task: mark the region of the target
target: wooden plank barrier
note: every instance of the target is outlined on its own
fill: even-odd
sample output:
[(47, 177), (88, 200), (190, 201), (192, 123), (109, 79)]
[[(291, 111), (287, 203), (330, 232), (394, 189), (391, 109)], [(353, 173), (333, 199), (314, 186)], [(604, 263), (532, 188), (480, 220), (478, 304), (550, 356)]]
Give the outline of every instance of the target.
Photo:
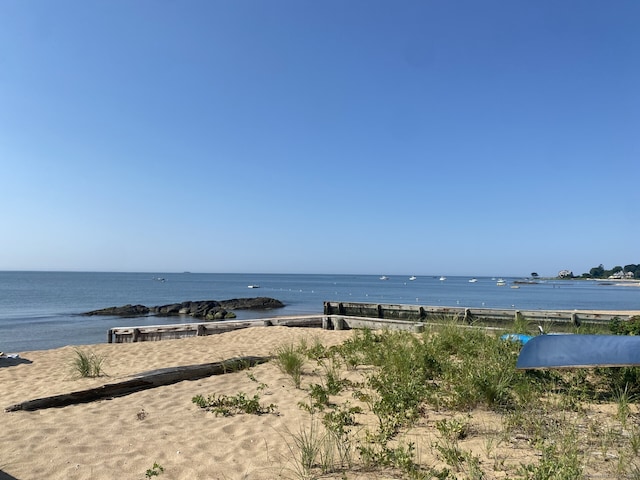
[(640, 311), (600, 311), (578, 310), (526, 310), (430, 306), (383, 304), (371, 304), (351, 302), (338, 302), (324, 301), (324, 315), (366, 316), (383, 319), (399, 319), (421, 321), (442, 319), (446, 317), (453, 317), (466, 320), (469, 324), (475, 320), (488, 320), (498, 322), (509, 322), (519, 318), (535, 322), (553, 321), (571, 323), (578, 325), (582, 323), (606, 323), (614, 318), (627, 319), (635, 315), (640, 315)]
[(554, 322), (578, 325), (585, 323), (607, 323), (614, 318), (624, 320), (636, 315), (640, 315), (640, 311), (563, 311), (499, 309), (383, 304), (375, 304), (325, 301), (323, 315), (313, 315), (265, 318), (252, 320), (207, 322), (144, 326), (118, 327), (111, 328), (108, 332), (108, 343), (126, 343), (211, 335), (228, 332), (243, 328), (276, 326), (305, 327), (341, 330), (346, 329), (397, 329), (418, 332), (423, 331), (426, 323), (436, 323), (452, 316), (469, 324), (479, 321), (508, 324), (519, 319), (537, 323)]
[(238, 321), (228, 321), (206, 322), (143, 326), (117, 327), (109, 329), (107, 336), (107, 343), (127, 343), (182, 338), (196, 336), (204, 336), (228, 332), (249, 327), (266, 326), (279, 326), (320, 328), (323, 326), (324, 316), (320, 315), (277, 317), (272, 318)]

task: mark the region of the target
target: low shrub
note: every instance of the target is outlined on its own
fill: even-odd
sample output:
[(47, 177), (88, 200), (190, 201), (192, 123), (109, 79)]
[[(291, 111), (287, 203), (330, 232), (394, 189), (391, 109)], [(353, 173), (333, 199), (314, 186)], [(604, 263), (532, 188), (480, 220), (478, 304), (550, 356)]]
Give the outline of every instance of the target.
[(640, 335), (640, 316), (633, 316), (627, 320), (622, 320), (618, 317), (614, 317), (609, 324), (609, 328), (612, 333), (616, 335)]
[(260, 415), (276, 412), (276, 405), (272, 404), (265, 406), (261, 404), (259, 395), (257, 394), (250, 398), (241, 392), (234, 396), (220, 395), (210, 395), (206, 398), (201, 395), (197, 395), (192, 398), (192, 402), (204, 409), (208, 411), (213, 412), (216, 416), (220, 415), (228, 417), (241, 413)]

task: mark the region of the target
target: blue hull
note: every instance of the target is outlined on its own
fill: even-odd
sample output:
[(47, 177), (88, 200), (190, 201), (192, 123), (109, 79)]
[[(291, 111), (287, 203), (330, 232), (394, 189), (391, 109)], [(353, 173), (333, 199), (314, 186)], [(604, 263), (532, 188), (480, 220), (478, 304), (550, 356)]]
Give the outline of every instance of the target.
[(640, 336), (592, 335), (542, 335), (534, 337), (525, 343), (518, 358), (516, 368), (523, 369), (566, 368), (587, 367), (607, 367), (640, 366)]

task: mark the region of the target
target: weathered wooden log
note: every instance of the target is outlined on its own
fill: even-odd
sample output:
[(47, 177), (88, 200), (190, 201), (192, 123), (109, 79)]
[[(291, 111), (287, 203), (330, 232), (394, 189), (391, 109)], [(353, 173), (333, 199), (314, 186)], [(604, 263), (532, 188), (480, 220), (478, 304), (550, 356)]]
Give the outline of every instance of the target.
[(129, 380), (84, 390), (26, 401), (5, 408), (5, 412), (11, 412), (20, 410), (31, 411), (48, 408), (59, 407), (126, 395), (143, 390), (176, 383), (186, 380), (196, 380), (202, 378), (236, 371), (267, 362), (271, 357), (247, 356), (249, 357), (240, 357), (212, 363), (173, 367), (142, 373)]

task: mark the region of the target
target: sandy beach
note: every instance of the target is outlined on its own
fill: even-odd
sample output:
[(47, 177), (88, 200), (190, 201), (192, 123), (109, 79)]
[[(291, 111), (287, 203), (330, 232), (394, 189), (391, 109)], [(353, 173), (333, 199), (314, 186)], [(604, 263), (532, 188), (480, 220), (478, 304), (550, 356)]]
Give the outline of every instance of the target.
[[(286, 472), (291, 454), (286, 442), (287, 431), (298, 431), (300, 419), (304, 414), (296, 404), (307, 396), (303, 390), (293, 388), (291, 380), (270, 363), (254, 367), (251, 372), (256, 380), (267, 385), (260, 395), (264, 402), (276, 404), (278, 414), (217, 417), (192, 403), (192, 396), (215, 394), (235, 395), (241, 391), (250, 396), (255, 395), (257, 383), (243, 371), (160, 387), (108, 400), (35, 411), (2, 412), (2, 435), (0, 439), (0, 471), (17, 479), (82, 479), (145, 478), (146, 471), (156, 463), (164, 468), (160, 478), (179, 479), (293, 478)], [(76, 391), (126, 379), (133, 375), (160, 368), (213, 362), (246, 355), (268, 355), (280, 345), (319, 338), (327, 345), (338, 343), (350, 336), (350, 332), (278, 327), (257, 327), (213, 336), (130, 344), (101, 344), (78, 348), (106, 357), (105, 376), (97, 378), (76, 378), (70, 366), (76, 347), (20, 353), (20, 360), (3, 359), (0, 365), (0, 405), (3, 409), (10, 405), (32, 399)]]
[[(211, 479), (218, 480), (242, 479), (251, 480), (316, 478), (329, 479), (380, 479), (403, 478), (397, 471), (366, 471), (359, 467), (348, 471), (308, 477), (302, 476), (293, 436), (310, 427), (313, 418), (298, 404), (309, 402), (309, 384), (321, 381), (318, 366), (311, 362), (305, 364), (301, 388), (295, 388), (291, 377), (283, 373), (273, 360), (245, 370), (162, 386), (105, 400), (32, 411), (3, 411), (7, 407), (29, 400), (78, 391), (126, 380), (142, 373), (164, 368), (216, 362), (236, 357), (272, 355), (280, 346), (320, 342), (326, 346), (339, 344), (352, 336), (354, 332), (272, 326), (260, 326), (211, 336), (126, 344), (102, 344), (20, 353), (17, 359), (0, 359), (0, 402), (3, 432), (0, 438), (0, 480), (81, 479), (138, 479), (153, 478), (183, 480)], [(417, 462), (440, 470), (448, 466), (433, 446), (438, 444), (437, 421), (461, 418), (470, 424), (473, 434), (464, 440), (464, 448), (476, 457), (487, 479), (508, 478), (521, 465), (539, 462), (539, 454), (527, 437), (505, 436), (502, 416), (479, 408), (471, 412), (449, 412), (429, 409), (417, 424), (397, 440), (415, 444)], [(236, 395), (240, 393), (251, 397), (259, 392), (262, 405), (275, 404), (275, 412), (261, 415), (240, 414), (228, 417), (217, 416), (198, 407), (191, 399), (197, 395)], [(105, 376), (79, 379), (71, 366), (77, 348), (106, 358), (104, 368)], [(604, 428), (616, 415), (616, 405), (602, 404), (589, 406), (588, 417)], [(614, 467), (615, 462), (603, 463), (598, 450), (587, 456), (595, 462), (586, 471), (604, 473), (603, 466)], [(376, 422), (373, 418), (359, 417), (362, 427)], [(461, 470), (454, 478), (468, 478), (469, 471)], [(352, 396), (340, 400), (358, 404)], [(340, 373), (346, 377), (355, 373), (344, 370)]]

